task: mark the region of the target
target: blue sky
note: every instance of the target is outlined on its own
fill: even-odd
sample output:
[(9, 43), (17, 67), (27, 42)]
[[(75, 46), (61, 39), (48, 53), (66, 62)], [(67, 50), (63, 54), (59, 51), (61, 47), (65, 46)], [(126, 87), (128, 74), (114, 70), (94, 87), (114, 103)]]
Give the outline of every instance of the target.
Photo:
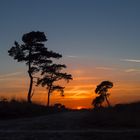
[[(40, 30), (45, 32), (48, 36), (48, 46), (50, 49), (62, 52), (62, 54), (78, 56), (97, 56), (104, 59), (104, 58), (109, 57), (114, 58), (139, 59), (139, 55), (140, 47), (139, 48), (140, 40), (139, 38), (140, 34), (140, 8), (139, 10), (140, 2), (137, 0), (86, 0), (49, 0), (23, 0), (25, 1), (17, 0), (2, 0), (0, 2), (1, 34), (0, 32), (1, 40), (1, 52), (8, 49), (12, 44), (14, 40), (20, 40), (22, 35), (27, 32), (34, 30)], [(2, 55), (6, 55), (5, 53)], [(3, 57), (8, 58), (4, 56)]]
[[(107, 67), (111, 67), (135, 72), (139, 73), (140, 69), (140, 7), (140, 0), (1, 0), (0, 4), (0, 61), (1, 66), (0, 73), (1, 75), (6, 74), (23, 71), (25, 70), (24, 64), (18, 64), (8, 56), (7, 50), (12, 46), (15, 40), (21, 42), (21, 38), (23, 34), (31, 31), (36, 30), (44, 31), (47, 35), (48, 39), (47, 46), (50, 50), (56, 51), (60, 53), (64, 56), (64, 61), (68, 63), (71, 67), (71, 69), (77, 66), (82, 67), (81, 68), (92, 65), (91, 67), (95, 67), (104, 69)], [(75, 61), (71, 60), (75, 58)]]

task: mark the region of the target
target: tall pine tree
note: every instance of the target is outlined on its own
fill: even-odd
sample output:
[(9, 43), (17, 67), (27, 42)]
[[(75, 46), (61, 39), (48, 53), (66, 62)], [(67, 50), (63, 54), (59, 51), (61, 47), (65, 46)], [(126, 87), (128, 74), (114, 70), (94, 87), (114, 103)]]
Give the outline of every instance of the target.
[(32, 101), (31, 102), (32, 95), (32, 91), (34, 75), (40, 71), (40, 67), (39, 66), (44, 64), (44, 62), (46, 66), (47, 65), (51, 64), (52, 62), (51, 58), (55, 58), (58, 59), (62, 57), (63, 56), (58, 53), (56, 53), (52, 51), (48, 51), (48, 49), (46, 48), (44, 43), (48, 40), (47, 39), (44, 33), (45, 32), (36, 31), (34, 31), (24, 34), (22, 38), (23, 44), (19, 44), (19, 43), (15, 41), (14, 46), (8, 51), (9, 55), (19, 62), (23, 62), (27, 65), (28, 73), (30, 80), (28, 92), (27, 96), (27, 100), (30, 104)]

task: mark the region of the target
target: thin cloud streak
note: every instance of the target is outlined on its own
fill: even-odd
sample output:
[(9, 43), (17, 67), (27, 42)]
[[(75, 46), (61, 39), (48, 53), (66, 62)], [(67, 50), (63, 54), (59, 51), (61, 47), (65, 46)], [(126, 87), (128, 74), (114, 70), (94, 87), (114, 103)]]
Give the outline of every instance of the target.
[(68, 55), (65, 57), (73, 58), (77, 58), (79, 56)]
[(102, 78), (100, 77), (77, 77), (73, 79), (78, 81), (79, 79), (80, 81), (83, 80), (83, 81), (88, 80), (97, 80)]
[(101, 70), (115, 70), (115, 68), (107, 67), (96, 67), (96, 69)]
[(140, 60), (134, 59), (120, 59), (120, 61), (131, 62), (140, 63)]
[(23, 72), (13, 72), (15, 73), (11, 73), (0, 75), (0, 78), (12, 77), (13, 76), (21, 75)]
[(136, 69), (127, 69), (124, 71), (128, 73), (131, 72), (140, 72), (140, 70)]

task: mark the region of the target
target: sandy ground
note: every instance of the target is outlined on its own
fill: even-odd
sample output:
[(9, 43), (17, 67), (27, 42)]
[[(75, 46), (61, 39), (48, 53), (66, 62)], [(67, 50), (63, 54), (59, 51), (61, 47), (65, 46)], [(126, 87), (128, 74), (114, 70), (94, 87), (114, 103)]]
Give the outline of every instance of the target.
[(140, 138), (140, 130), (138, 129), (111, 129), (99, 128), (93, 127), (93, 129), (86, 127), (82, 127), (82, 121), (87, 113), (85, 112), (66, 112), (64, 113), (54, 114), (46, 116), (30, 118), (19, 119), (11, 120), (6, 120), (0, 121), (0, 140), (45, 140), (43, 139), (52, 140), (139, 140)]

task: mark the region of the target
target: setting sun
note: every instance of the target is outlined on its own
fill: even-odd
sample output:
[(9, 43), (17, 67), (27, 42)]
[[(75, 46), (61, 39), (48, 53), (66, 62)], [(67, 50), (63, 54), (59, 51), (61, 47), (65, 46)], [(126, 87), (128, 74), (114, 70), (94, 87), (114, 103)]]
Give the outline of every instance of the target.
[(79, 106), (75, 109), (80, 110), (84, 108), (85, 107)]

